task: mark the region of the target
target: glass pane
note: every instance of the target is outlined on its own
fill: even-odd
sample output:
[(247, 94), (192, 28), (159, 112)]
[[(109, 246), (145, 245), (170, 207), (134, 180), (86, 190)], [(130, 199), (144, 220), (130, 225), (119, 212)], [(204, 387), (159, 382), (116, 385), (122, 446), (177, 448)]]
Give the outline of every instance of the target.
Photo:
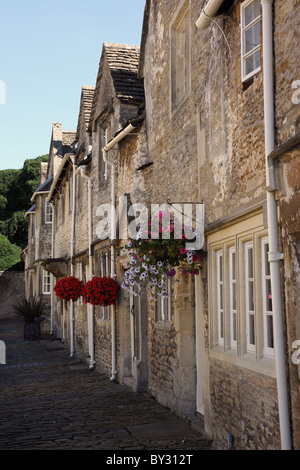
[(248, 276), (249, 278), (253, 278), (253, 250), (254, 249), (250, 248), (248, 250)]
[(223, 309), (223, 285), (220, 285), (219, 288), (219, 309)]
[(223, 338), (224, 338), (224, 332), (223, 317), (223, 312), (220, 312), (220, 337)]
[(254, 0), (253, 2), (246, 7), (245, 8), (245, 26), (247, 26), (249, 24), (256, 18), (260, 15), (260, 0)]
[(235, 268), (235, 252), (232, 252), (232, 280), (235, 280), (236, 279)]
[(266, 279), (266, 311), (272, 312), (272, 300), (271, 285), (271, 281), (270, 279)]
[(219, 256), (219, 281), (220, 281), (224, 280), (222, 278), (222, 256)]
[(265, 274), (266, 276), (270, 275), (270, 264), (268, 260), (269, 244), (267, 243), (265, 244), (264, 245), (264, 252), (265, 268)]
[(260, 33), (261, 25), (260, 21), (251, 26), (248, 30), (245, 31), (244, 42), (244, 52), (242, 53), (246, 54), (248, 52), (249, 52), (260, 44)]
[(232, 323), (233, 321), (232, 328), (232, 335), (233, 337), (232, 336), (233, 341), (236, 341), (237, 337), (236, 339), (236, 315), (237, 314), (233, 313), (232, 318)]
[(245, 59), (245, 76), (249, 74), (255, 70), (260, 66), (260, 51), (258, 50)]
[(274, 348), (274, 344), (273, 329), (273, 316), (271, 315), (267, 315), (267, 346), (270, 348)]
[(249, 281), (248, 286), (248, 310), (250, 311), (254, 311), (254, 285), (253, 281)]
[(254, 323), (254, 315), (250, 314), (252, 315), (249, 315), (249, 342), (252, 346), (253, 345), (255, 344)]
[(234, 282), (232, 285), (232, 309), (235, 310), (236, 310), (236, 285)]

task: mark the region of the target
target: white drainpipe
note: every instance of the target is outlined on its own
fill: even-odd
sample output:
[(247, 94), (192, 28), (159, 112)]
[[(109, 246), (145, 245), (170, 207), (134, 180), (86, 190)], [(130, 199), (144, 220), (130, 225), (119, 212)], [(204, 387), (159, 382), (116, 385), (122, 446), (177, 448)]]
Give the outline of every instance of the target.
[[(86, 175), (86, 170), (85, 166), (77, 167), (76, 174), (81, 169), (81, 176), (88, 181), (88, 208), (89, 230), (89, 278), (92, 279), (93, 275), (93, 269), (92, 246), (92, 188), (93, 186), (91, 178)], [(93, 369), (95, 364), (94, 349), (94, 306), (89, 303), (87, 304), (88, 328), (88, 333), (89, 353), (90, 361), (89, 368)]]
[(198, 19), (196, 22), (196, 26), (201, 30), (202, 30), (208, 27), (211, 22), (211, 20), (207, 17), (214, 17), (223, 2), (223, 0), (209, 0)]
[(291, 444), (288, 390), (286, 373), (285, 354), (282, 307), (281, 290), (280, 261), (284, 256), (279, 251), (277, 207), (274, 190), (275, 190), (273, 179), (273, 168), (270, 168), (268, 157), (275, 147), (274, 102), (273, 82), (274, 78), (273, 73), (273, 15), (272, 10), (273, 4), (273, 0), (261, 0), (262, 10), (263, 64), (264, 96), (265, 142), (267, 197), (268, 227), (269, 237), (269, 258), (271, 274), (272, 303), (273, 309), (274, 329), (275, 362), (276, 364), (278, 399), (281, 441), (282, 450), (291, 450)]
[[(50, 334), (52, 335), (54, 332), (54, 276), (52, 273), (50, 278), (51, 282), (51, 325)], [(54, 218), (55, 212), (55, 207), (52, 201), (50, 204), (52, 208), (52, 225), (51, 244), (52, 244), (51, 248), (51, 252), (52, 260), (54, 257), (54, 226), (55, 216)]]
[[(111, 168), (111, 203), (113, 207), (111, 214), (111, 237), (113, 241), (116, 237), (116, 221), (115, 198), (115, 173), (116, 171), (114, 163), (107, 159), (107, 152), (110, 150), (120, 141), (127, 135), (130, 134), (135, 127), (130, 124), (122, 131), (112, 140), (103, 148), (103, 161), (108, 164)], [(112, 350), (112, 365), (111, 376), (110, 380), (113, 381), (116, 379), (117, 372), (116, 359), (116, 309), (115, 305), (111, 305), (111, 330), (112, 344), (111, 342)], [(111, 277), (116, 278), (114, 257), (115, 255), (115, 250), (113, 245), (111, 245)]]
[[(71, 157), (73, 168), (72, 192), (72, 215), (71, 238), (71, 276), (74, 276), (74, 265), (73, 265), (75, 250), (75, 190), (76, 186), (75, 184), (76, 172), (75, 159), (75, 155), (72, 155)], [(74, 357), (75, 353), (74, 342), (74, 302), (71, 302), (70, 305), (70, 358)]]

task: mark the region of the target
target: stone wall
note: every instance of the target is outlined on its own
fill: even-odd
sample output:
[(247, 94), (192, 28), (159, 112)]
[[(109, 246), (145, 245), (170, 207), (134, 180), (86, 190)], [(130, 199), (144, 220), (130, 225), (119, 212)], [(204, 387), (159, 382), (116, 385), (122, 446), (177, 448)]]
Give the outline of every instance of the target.
[(211, 360), (210, 367), (211, 400), (212, 422), (215, 435), (221, 445), (225, 450), (227, 443), (227, 432), (234, 436), (234, 449), (239, 450), (247, 449), (252, 450), (276, 450), (280, 448), (280, 441), (278, 417), (276, 380), (263, 375), (253, 373), (245, 369), (233, 367), (229, 364), (224, 365), (223, 361)]
[[(162, 2), (152, 2), (144, 60), (145, 66), (144, 75), (146, 99), (149, 158), (153, 165), (145, 180), (147, 187), (151, 189), (151, 202), (163, 203), (168, 199), (182, 202), (205, 201), (205, 225), (220, 224), (231, 218), (231, 224), (235, 224), (234, 217), (256, 206), (263, 207), (266, 198), (265, 183), (266, 176), (265, 169), (263, 78), (262, 70), (245, 85), (241, 80), (240, 10), (241, 2), (237, 2), (227, 20), (218, 20), (228, 43), (215, 23), (211, 23), (203, 32), (194, 27), (206, 1), (188, 2), (166, 0)], [(210, 358), (208, 383), (213, 407), (211, 412), (208, 407), (205, 419), (210, 420), (217, 435), (221, 437), (221, 431), (234, 399), (238, 405), (237, 410), (244, 406), (244, 430), (239, 429), (240, 424), (232, 417), (236, 433), (243, 432), (239, 444), (241, 448), (279, 448), (280, 444), (277, 432), (278, 426), (277, 411), (271, 407), (277, 402), (276, 381), (271, 377), (253, 373), (227, 364), (222, 366)], [(292, 105), (291, 81), (299, 78), (294, 75), (299, 59), (298, 35), (299, 17), (299, 1), (274, 1), (274, 35), (276, 84), (275, 91), (276, 125), (278, 129), (275, 140), (280, 143), (294, 135), (298, 121), (299, 109)], [(189, 345), (183, 343), (180, 349), (180, 333), (184, 327), (183, 323), (174, 337), (176, 346), (173, 352), (165, 347), (171, 330), (154, 334), (155, 326), (152, 320), (149, 326), (150, 349), (152, 353), (149, 380), (151, 389), (155, 395), (175, 409), (176, 394), (180, 386), (180, 375), (176, 373), (175, 362), (190, 357), (190, 349), (195, 348), (195, 337), (191, 335)], [(170, 91), (171, 49), (171, 23), (185, 2), (190, 7), (191, 81), (190, 91), (181, 106), (172, 112)], [(297, 212), (296, 162), (285, 169), (285, 178), (289, 179), (293, 198), (289, 200), (289, 211), (283, 219), (294, 217), (295, 224)], [(246, 387), (237, 388), (240, 378), (243, 374), (256, 383), (254, 397), (250, 398)], [(195, 389), (195, 368), (188, 378), (191, 390)], [(187, 311), (194, 308), (194, 300), (191, 294), (185, 304)], [(204, 316), (204, 330), (209, 332), (212, 320)], [(174, 307), (174, 325), (181, 319), (180, 312)], [(186, 395), (181, 404), (182, 412), (188, 406), (189, 400)], [(204, 299), (203, 312), (207, 312), (209, 300), (207, 294)], [(295, 402), (299, 402), (299, 390), (295, 390)], [(206, 352), (209, 356), (211, 345), (206, 343)], [(253, 437), (255, 426), (261, 431)], [(267, 398), (266, 411), (261, 407)], [(203, 279), (205, 292), (207, 292), (206, 279)], [(292, 290), (289, 294), (292, 304), (293, 295)], [(168, 367), (173, 357), (173, 368)], [(273, 391), (268, 398), (268, 387)], [(293, 260), (294, 267), (296, 258), (294, 253)], [(173, 354), (176, 350), (176, 361)]]
[(21, 300), (25, 295), (25, 281), (24, 272), (5, 271), (0, 273), (0, 316), (9, 316), (14, 315), (12, 308), (12, 305), (16, 302)]

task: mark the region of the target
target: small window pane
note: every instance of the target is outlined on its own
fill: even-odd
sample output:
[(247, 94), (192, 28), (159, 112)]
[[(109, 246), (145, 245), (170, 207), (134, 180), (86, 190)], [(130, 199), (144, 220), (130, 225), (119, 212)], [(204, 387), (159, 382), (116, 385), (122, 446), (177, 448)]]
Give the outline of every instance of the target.
[(236, 279), (235, 268), (235, 252), (232, 252), (231, 256), (232, 254), (232, 280), (235, 280)]
[(245, 75), (247, 75), (254, 71), (255, 70), (260, 67), (260, 52), (259, 50), (257, 51), (245, 59)]
[(274, 344), (273, 329), (273, 316), (271, 315), (267, 315), (267, 347), (270, 348), (274, 348)]
[(245, 7), (245, 26), (247, 26), (249, 24), (259, 16), (260, 16), (260, 0), (256, 0), (252, 2), (252, 3)]
[(223, 277), (222, 272), (223, 271), (222, 264), (222, 256), (219, 256), (219, 280), (221, 283), (223, 279), (222, 275)]
[(261, 23), (257, 22), (247, 30), (245, 32), (244, 53), (245, 54), (249, 52), (260, 44), (260, 35)]
[(235, 341), (237, 340), (236, 333), (237, 328), (236, 319), (236, 313), (233, 313), (232, 318), (233, 323), (232, 328), (232, 340)]
[(232, 285), (232, 309), (235, 310), (236, 310), (236, 285), (234, 282)]
[(272, 312), (272, 300), (271, 285), (271, 281), (270, 279), (266, 279), (265, 281), (266, 285), (266, 311)]
[(250, 311), (254, 311), (254, 285), (253, 281), (249, 281), (248, 288), (248, 297), (249, 302), (248, 305), (248, 310)]
[(269, 245), (270, 244), (266, 243), (264, 245), (264, 252), (265, 268), (265, 274), (266, 276), (270, 275), (270, 264), (268, 260)]
[(250, 315), (249, 316), (249, 341), (250, 345), (255, 345), (255, 334), (254, 315), (252, 314)]
[(224, 338), (224, 325), (223, 316), (223, 312), (220, 312), (220, 338)]
[(253, 250), (254, 249), (250, 248), (248, 250), (248, 276), (249, 278), (253, 278)]

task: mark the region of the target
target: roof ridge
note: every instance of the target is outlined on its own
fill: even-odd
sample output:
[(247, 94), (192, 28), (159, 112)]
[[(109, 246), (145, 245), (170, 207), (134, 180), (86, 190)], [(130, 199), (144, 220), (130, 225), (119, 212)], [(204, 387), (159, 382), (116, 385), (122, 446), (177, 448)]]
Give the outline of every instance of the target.
[(110, 46), (108, 47), (113, 46), (115, 46), (129, 48), (136, 48), (140, 49), (140, 46), (138, 45), (129, 44), (119, 43), (109, 42), (105, 42), (103, 43), (105, 47)]

